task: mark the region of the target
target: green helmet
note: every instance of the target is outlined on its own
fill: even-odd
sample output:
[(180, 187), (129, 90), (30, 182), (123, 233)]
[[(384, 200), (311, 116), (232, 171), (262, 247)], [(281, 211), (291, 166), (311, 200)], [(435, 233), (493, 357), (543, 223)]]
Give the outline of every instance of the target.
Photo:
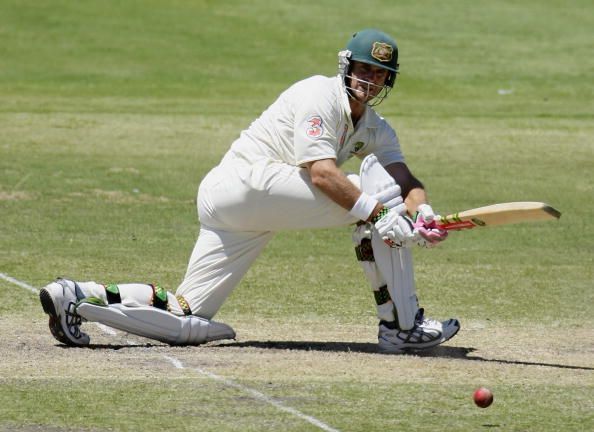
[(398, 49), (395, 40), (385, 33), (375, 29), (365, 29), (354, 34), (348, 43), (346, 48), (350, 53), (348, 60), (356, 61), (373, 65), (386, 69), (392, 72), (386, 84), (392, 88), (399, 69), (398, 60)]

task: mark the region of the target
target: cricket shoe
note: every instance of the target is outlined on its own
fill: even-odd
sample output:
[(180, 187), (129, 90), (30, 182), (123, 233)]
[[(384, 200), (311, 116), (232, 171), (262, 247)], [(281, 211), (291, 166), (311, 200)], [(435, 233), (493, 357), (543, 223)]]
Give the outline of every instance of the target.
[(379, 326), (378, 341), (379, 351), (386, 353), (399, 353), (408, 350), (427, 349), (438, 345), (452, 338), (460, 330), (460, 322), (456, 319), (451, 319), (442, 322), (424, 317), (424, 309), (420, 308), (415, 319), (415, 326), (409, 330), (403, 330), (396, 328), (392, 328), (391, 323), (381, 322)]
[(76, 305), (84, 296), (80, 288), (76, 282), (60, 278), (49, 284), (40, 290), (40, 299), (44, 312), (49, 315), (49, 327), (52, 334), (58, 341), (70, 346), (88, 346), (90, 339), (87, 334), (80, 331), (80, 326), (82, 323), (82, 318), (76, 312)]

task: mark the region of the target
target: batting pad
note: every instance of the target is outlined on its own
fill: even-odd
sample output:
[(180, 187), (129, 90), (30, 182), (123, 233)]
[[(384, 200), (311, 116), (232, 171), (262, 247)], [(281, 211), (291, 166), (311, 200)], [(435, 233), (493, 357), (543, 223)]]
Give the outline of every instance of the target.
[(77, 314), (89, 321), (98, 322), (114, 328), (140, 336), (161, 341), (173, 345), (196, 345), (211, 341), (222, 339), (235, 339), (235, 332), (231, 327), (225, 324), (207, 320), (196, 316), (179, 317), (168, 312), (150, 306), (134, 307), (128, 307), (120, 304), (100, 305), (87, 301), (80, 302), (76, 309)]
[[(392, 248), (387, 245), (373, 228), (371, 242), (376, 265), (386, 281), (389, 294), (394, 304), (397, 314), (399, 329), (408, 330), (414, 327), (416, 314), (418, 310), (418, 300), (416, 294), (412, 257), (411, 251), (406, 248)], [(369, 195), (373, 195), (391, 186), (396, 185), (396, 181), (392, 178), (379, 162), (374, 154), (370, 154), (362, 162), (360, 172), (361, 190)]]

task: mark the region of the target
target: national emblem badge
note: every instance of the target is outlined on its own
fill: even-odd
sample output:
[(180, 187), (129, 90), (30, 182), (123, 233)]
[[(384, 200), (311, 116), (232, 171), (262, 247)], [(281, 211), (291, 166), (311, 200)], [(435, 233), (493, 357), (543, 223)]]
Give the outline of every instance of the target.
[(392, 60), (393, 48), (390, 44), (382, 42), (373, 42), (372, 49), (371, 53), (372, 57), (382, 62), (388, 62)]

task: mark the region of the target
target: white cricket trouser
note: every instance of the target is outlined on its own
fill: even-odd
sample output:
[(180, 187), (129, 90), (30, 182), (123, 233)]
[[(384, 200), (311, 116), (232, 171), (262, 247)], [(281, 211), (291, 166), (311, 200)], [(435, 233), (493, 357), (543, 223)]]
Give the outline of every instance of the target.
[[(200, 184), (197, 203), (201, 227), (198, 239), (191, 256), (185, 278), (175, 293), (184, 297), (195, 315), (209, 319), (214, 316), (277, 230), (323, 228), (349, 225), (357, 222), (356, 218), (329, 198), (323, 192), (313, 185), (306, 169), (267, 159), (263, 159), (253, 163), (237, 157), (230, 151), (219, 165), (211, 170)], [(358, 176), (348, 175), (352, 182), (358, 184)]]

